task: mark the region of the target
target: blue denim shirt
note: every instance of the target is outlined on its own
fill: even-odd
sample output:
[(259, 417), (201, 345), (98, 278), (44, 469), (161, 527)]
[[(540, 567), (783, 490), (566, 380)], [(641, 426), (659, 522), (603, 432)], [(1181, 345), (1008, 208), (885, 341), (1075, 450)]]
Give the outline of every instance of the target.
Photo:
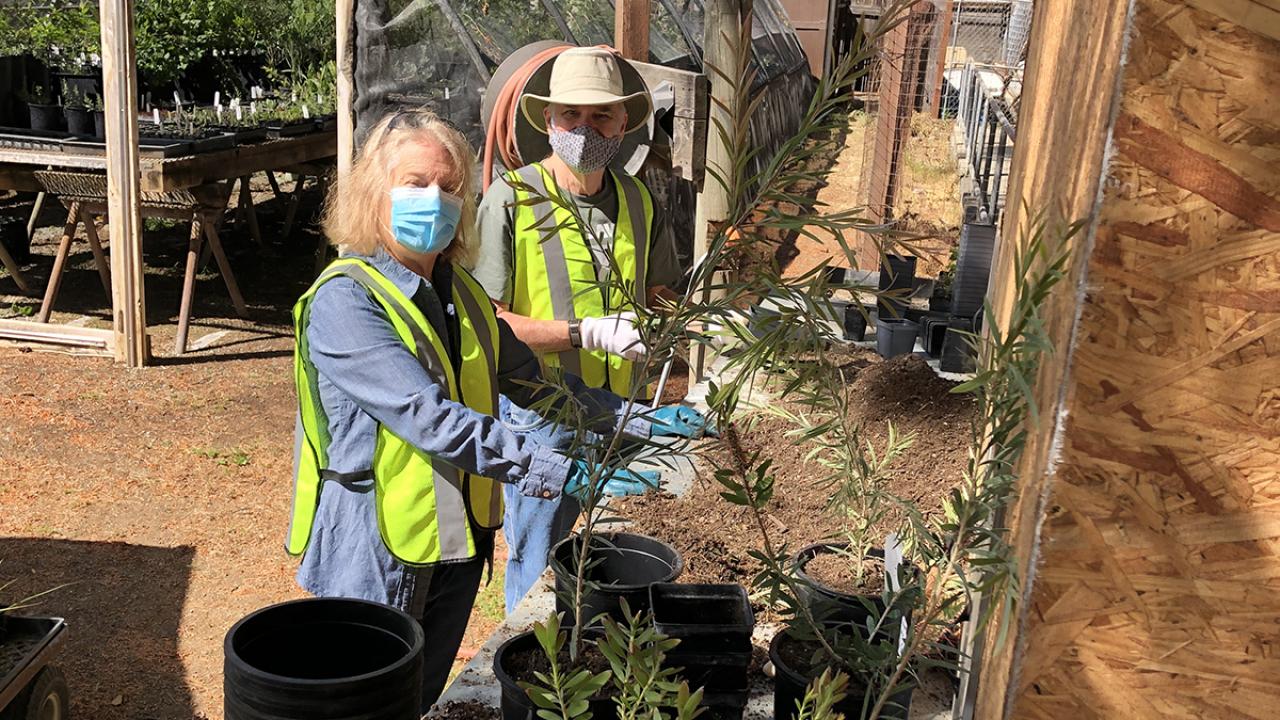
[[(397, 334), (380, 305), (355, 281), (342, 276), (327, 282), (315, 293), (307, 333), (312, 361), (318, 372), (318, 391), (330, 430), (329, 469), (344, 473), (371, 469), (378, 423), (420, 449), (467, 472), (517, 485), (522, 493), (540, 498), (559, 495), (571, 462), (526, 432), (514, 431), (497, 418), (479, 413), (448, 398), (448, 391), (427, 374)], [(416, 613), (422, 604), (429, 568), (410, 568), (396, 561), (385, 548), (378, 527), (371, 481), (346, 485), (328, 481), (323, 485), (309, 543), (296, 576), (300, 585), (314, 595), (365, 598)], [(365, 258), (419, 307), (445, 343), (457, 368), (457, 333), (451, 295), (451, 266), (439, 262), (431, 283), (383, 252)], [(525, 384), (542, 378), (536, 355), (499, 319), (498, 390), (519, 407), (532, 404), (534, 389)], [(568, 378), (568, 385), (593, 416), (615, 417), (614, 427), (592, 429), (613, 433), (625, 401), (612, 393), (586, 387), (578, 378)], [(632, 419), (623, 431), (647, 436), (648, 423)]]

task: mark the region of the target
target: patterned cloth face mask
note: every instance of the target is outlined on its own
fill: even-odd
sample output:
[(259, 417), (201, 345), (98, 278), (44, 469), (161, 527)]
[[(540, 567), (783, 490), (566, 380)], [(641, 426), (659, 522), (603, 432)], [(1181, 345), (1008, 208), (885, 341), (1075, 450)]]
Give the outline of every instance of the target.
[(433, 184), (426, 188), (406, 186), (391, 189), (390, 227), (397, 242), (408, 250), (418, 253), (433, 253), (443, 251), (454, 239), (463, 208), (463, 199), (443, 191), (437, 185)]
[(604, 169), (618, 152), (623, 137), (606, 138), (588, 124), (570, 130), (551, 128), (549, 140), (553, 152), (572, 169), (577, 173), (585, 174)]

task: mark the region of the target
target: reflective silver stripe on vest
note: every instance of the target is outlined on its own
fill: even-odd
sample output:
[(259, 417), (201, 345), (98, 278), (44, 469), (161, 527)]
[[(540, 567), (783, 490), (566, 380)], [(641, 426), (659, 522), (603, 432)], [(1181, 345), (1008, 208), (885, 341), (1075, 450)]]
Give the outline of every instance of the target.
[(621, 188), (627, 204), (633, 242), (635, 247), (635, 286), (633, 290), (640, 306), (647, 305), (647, 286), (646, 275), (650, 229), (647, 225), (643, 199), (643, 190), (638, 179), (628, 176), (620, 176), (617, 183)]
[[(468, 546), (468, 516), (460, 474), (457, 468), (430, 455), (436, 508), (437, 533), (440, 543), (440, 557), (442, 561), (462, 559), (471, 556)], [(383, 289), (364, 267), (357, 265), (346, 265), (334, 270), (349, 277), (382, 300), (386, 306), (391, 306), (410, 331), (418, 351), (416, 358), (428, 374), (447, 387), (447, 379), (442, 358), (438, 357), (431, 342), (406, 309)]]
[[(549, 198), (550, 193), (541, 171), (536, 165), (521, 167), (517, 172), (518, 177), (543, 198), (536, 203), (525, 207), (532, 211), (536, 228), (540, 235), (540, 245), (544, 258), (547, 280), (551, 295), (552, 308), (556, 320), (569, 321), (576, 319), (573, 297), (573, 290), (569, 276), (563, 241), (554, 212), (557, 207)], [(571, 349), (557, 354), (564, 371), (581, 377), (582, 373), (579, 350)], [(549, 219), (551, 226), (545, 224)]]

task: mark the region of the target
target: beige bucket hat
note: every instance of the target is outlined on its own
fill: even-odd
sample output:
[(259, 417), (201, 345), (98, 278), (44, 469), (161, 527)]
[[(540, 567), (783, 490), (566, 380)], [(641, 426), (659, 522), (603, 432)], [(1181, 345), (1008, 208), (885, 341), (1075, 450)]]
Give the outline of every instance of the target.
[(535, 129), (544, 134), (548, 132), (542, 111), (551, 103), (566, 105), (606, 105), (624, 103), (628, 121), (625, 132), (629, 133), (646, 125), (651, 106), (648, 90), (624, 94), (623, 74), (619, 69), (619, 59), (609, 50), (596, 47), (579, 47), (566, 50), (556, 57), (551, 71), (549, 92), (546, 96), (528, 93), (521, 98), (521, 108), (525, 118)]

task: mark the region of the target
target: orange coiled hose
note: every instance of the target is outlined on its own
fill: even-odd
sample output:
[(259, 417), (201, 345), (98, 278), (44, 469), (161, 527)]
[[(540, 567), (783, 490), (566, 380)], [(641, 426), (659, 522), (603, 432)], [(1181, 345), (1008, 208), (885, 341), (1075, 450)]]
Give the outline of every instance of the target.
[(515, 144), (515, 123), (520, 93), (530, 77), (542, 64), (572, 46), (567, 45), (547, 49), (535, 55), (517, 70), (500, 90), (495, 102), (492, 116), (486, 134), (483, 165), (483, 190), (487, 191), (491, 183), (495, 149), (500, 155), (504, 166), (510, 169), (521, 167), (522, 163)]

